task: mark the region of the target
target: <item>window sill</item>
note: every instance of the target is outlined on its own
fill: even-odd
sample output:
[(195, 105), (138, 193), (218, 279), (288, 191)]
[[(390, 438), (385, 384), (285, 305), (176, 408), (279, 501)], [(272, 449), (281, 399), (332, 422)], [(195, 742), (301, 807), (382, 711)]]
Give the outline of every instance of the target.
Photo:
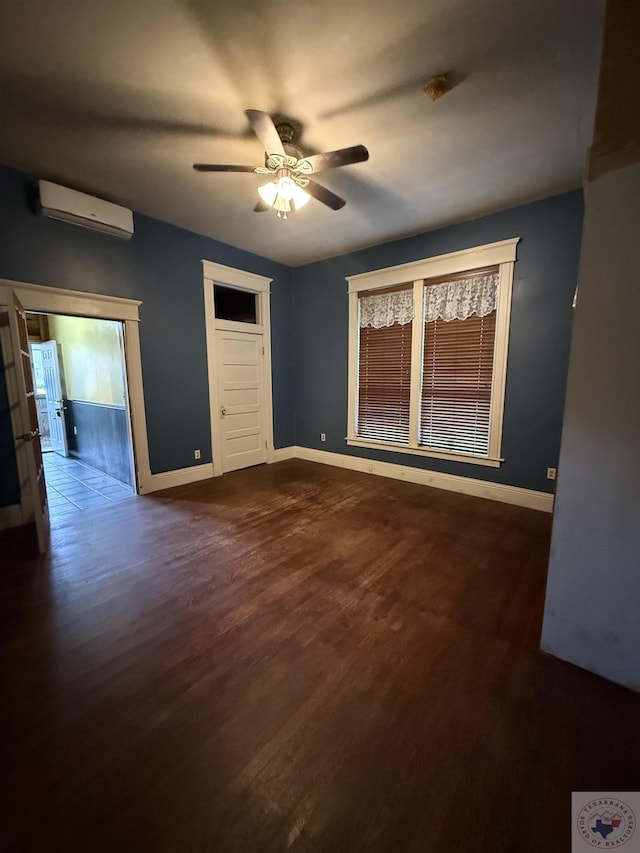
[(446, 460), (497, 468), (503, 463), (503, 459), (472, 456), (458, 453), (452, 453), (415, 447), (410, 447), (403, 445), (387, 444), (355, 438), (346, 438), (347, 445), (419, 456)]

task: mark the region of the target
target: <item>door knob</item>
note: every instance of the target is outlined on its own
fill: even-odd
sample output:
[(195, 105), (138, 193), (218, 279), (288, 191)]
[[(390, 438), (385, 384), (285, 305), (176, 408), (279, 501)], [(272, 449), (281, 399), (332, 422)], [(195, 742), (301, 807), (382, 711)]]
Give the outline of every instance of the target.
[(221, 417), (223, 417), (227, 415), (226, 408), (223, 406), (221, 406), (220, 411)]

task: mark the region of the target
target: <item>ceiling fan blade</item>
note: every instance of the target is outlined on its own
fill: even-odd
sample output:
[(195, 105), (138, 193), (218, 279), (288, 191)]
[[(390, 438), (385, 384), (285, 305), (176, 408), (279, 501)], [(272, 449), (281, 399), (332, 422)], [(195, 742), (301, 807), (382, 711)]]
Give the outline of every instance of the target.
[(207, 164), (197, 163), (193, 165), (194, 170), (201, 172), (237, 172), (250, 173), (255, 171), (255, 167), (246, 165), (234, 165), (212, 164)]
[(270, 115), (262, 111), (253, 109), (249, 109), (245, 111), (254, 132), (262, 144), (266, 155), (275, 154), (286, 155), (282, 142), (279, 136), (275, 125)]
[(254, 208), (253, 207), (253, 212), (264, 212), (268, 211), (272, 209), (270, 205), (264, 202), (261, 198), (256, 204)]
[(306, 192), (317, 200), (334, 210), (338, 210), (345, 206), (346, 201), (335, 194), (326, 188), (318, 184), (313, 181), (309, 180), (307, 185), (304, 188)]
[(336, 168), (343, 166), (366, 161), (369, 159), (369, 153), (366, 147), (362, 145), (354, 146), (320, 154), (311, 155), (302, 159), (311, 164), (314, 173), (327, 169)]

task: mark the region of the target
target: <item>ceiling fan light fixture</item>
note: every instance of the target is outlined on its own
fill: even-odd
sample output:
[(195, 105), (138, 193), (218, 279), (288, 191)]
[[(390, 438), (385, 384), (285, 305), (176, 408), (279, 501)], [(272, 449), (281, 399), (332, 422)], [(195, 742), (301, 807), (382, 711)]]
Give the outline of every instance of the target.
[(258, 192), (262, 200), (277, 211), (278, 218), (287, 218), (287, 214), (293, 209), (298, 209), (304, 206), (309, 200), (310, 196), (288, 176), (284, 176), (275, 181), (271, 181), (263, 185), (258, 187)]
[(279, 194), (277, 182), (271, 181), (266, 184), (258, 187), (258, 192), (262, 200), (276, 211), (279, 218), (285, 219), (292, 208), (290, 199), (285, 198)]

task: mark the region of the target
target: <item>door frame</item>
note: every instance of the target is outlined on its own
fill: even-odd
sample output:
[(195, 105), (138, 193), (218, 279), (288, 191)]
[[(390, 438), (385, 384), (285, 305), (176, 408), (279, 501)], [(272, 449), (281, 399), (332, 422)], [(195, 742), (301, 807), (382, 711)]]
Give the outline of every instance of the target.
[(143, 303), (137, 300), (65, 289), (4, 279), (0, 279), (0, 294), (3, 289), (13, 291), (27, 312), (58, 314), (119, 321), (124, 326), (124, 361), (126, 384), (126, 400), (131, 432), (131, 451), (133, 459), (134, 489), (137, 494), (153, 491), (150, 467), (143, 386), (139, 326), (139, 306)]
[[(267, 464), (274, 461), (272, 381), (270, 316), (270, 286), (273, 279), (206, 260), (202, 260), (203, 276), (210, 413), (213, 471), (214, 478), (223, 474), (222, 455), (222, 438), (218, 417), (220, 404), (217, 384), (216, 361), (216, 330), (229, 330), (262, 336), (264, 351), (262, 385), (263, 389), (264, 416)], [(215, 319), (214, 283), (256, 294), (258, 324), (253, 324)]]

